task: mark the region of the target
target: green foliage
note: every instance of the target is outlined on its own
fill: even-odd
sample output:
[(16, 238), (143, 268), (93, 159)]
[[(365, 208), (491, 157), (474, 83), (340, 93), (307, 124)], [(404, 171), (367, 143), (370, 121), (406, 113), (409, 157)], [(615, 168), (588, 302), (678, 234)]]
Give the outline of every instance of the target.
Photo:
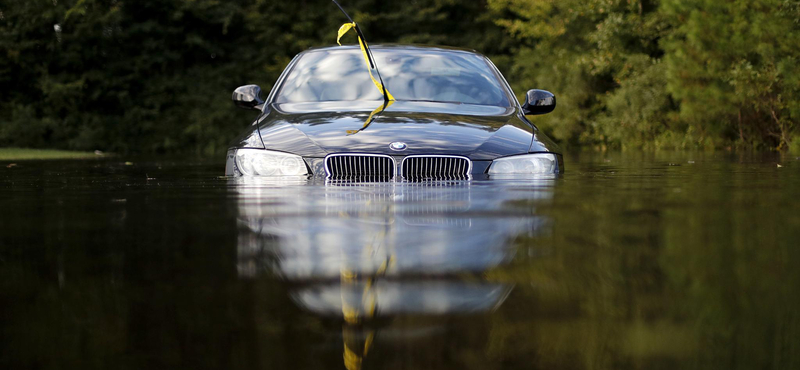
[[(370, 42), (436, 44), (473, 48), (490, 56), (505, 74), (520, 97), (527, 89), (540, 88), (556, 92), (560, 107), (553, 113), (533, 120), (561, 143), (607, 147), (715, 147), (735, 145), (760, 148), (789, 148), (799, 129), (800, 105), (800, 6), (792, 0), (560, 0), (417, 0), (410, 2), (351, 0), (344, 4), (364, 29)], [(273, 1), (163, 0), (0, 0), (0, 146), (52, 147), (66, 149), (159, 153), (168, 152), (220, 153), (254, 114), (231, 108), (229, 93), (240, 84), (257, 83), (267, 91), (293, 56), (310, 47), (334, 44), (336, 29), (346, 20), (328, 0)]]
[[(137, 1), (111, 0), (4, 0), (0, 5), (0, 98), (0, 146), (54, 147), (84, 150), (98, 149), (117, 152), (174, 152), (219, 153), (254, 116), (252, 112), (234, 110), (229, 100), (231, 91), (239, 85), (258, 83), (267, 91), (294, 54), (311, 47), (334, 44), (336, 30), (346, 20), (330, 1), (275, 1), (159, 0)], [(403, 42), (444, 44), (476, 48), (489, 53), (503, 53), (506, 39), (502, 31), (484, 11), (484, 3), (440, 0), (417, 1), (414, 5), (367, 0), (345, 2), (352, 14), (363, 26), (371, 42)]]
[(518, 39), (520, 44), (512, 74), (519, 90), (536, 86), (558, 92), (561, 109), (540, 121), (558, 140), (580, 144), (623, 147), (718, 147), (736, 144), (748, 147), (787, 148), (797, 133), (798, 107), (800, 100), (800, 70), (797, 61), (800, 56), (800, 5), (790, 0), (723, 1), (717, 0), (592, 0), (588, 1), (490, 0), (489, 5), (504, 16), (496, 22)]
[(664, 88), (666, 81), (666, 77), (663, 72), (663, 63), (647, 56), (641, 55), (637, 57), (629, 57), (628, 64), (632, 69), (623, 74), (618, 88), (606, 94), (603, 98), (607, 111), (598, 117), (597, 124), (607, 140), (626, 146), (626, 144), (639, 145), (655, 142), (657, 146), (665, 146), (657, 140), (675, 123), (669, 120), (672, 105), (671, 98)]
[(669, 92), (681, 101), (680, 118), (706, 136), (740, 140), (743, 144), (784, 148), (790, 144), (792, 135), (796, 133), (796, 123), (800, 116), (797, 108), (800, 95), (800, 68), (797, 61), (800, 56), (800, 14), (797, 3), (783, 0), (731, 1), (685, 0), (670, 0), (663, 8), (664, 13), (676, 27), (665, 43)]
[(665, 112), (669, 110), (672, 102), (663, 90), (663, 80), (658, 58), (663, 54), (657, 43), (668, 27), (657, 10), (657, 4), (645, 1), (591, 0), (540, 1), (536, 0), (490, 0), (489, 4), (495, 11), (508, 15), (497, 22), (519, 40), (520, 48), (510, 77), (515, 83), (515, 89), (521, 92), (531, 88), (542, 88), (557, 92), (559, 107), (554, 114), (540, 118), (541, 125), (558, 140), (575, 144), (620, 145), (634, 140), (638, 143), (652, 142), (667, 125)]

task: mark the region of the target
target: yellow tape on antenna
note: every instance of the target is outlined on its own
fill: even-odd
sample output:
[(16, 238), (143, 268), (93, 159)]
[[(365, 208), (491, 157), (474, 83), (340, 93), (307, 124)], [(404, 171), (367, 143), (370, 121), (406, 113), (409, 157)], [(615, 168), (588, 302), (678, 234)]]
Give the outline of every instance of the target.
[[(357, 33), (357, 36), (361, 50), (367, 66), (370, 77), (382, 96), (385, 90), (387, 96), (386, 96), (388, 100), (392, 101), (396, 100), (389, 92), (373, 75), (371, 71), (369, 59), (366, 48), (365, 43)], [(341, 44), (340, 39), (351, 29), (356, 28), (356, 23), (344, 23), (338, 31), (337, 42), (340, 46)]]
[[(361, 129), (355, 130), (346, 130), (347, 135), (351, 135), (356, 134), (367, 128), (371, 124), (373, 120), (375, 115), (382, 112), (387, 108), (393, 104), (394, 104), (394, 100), (387, 102), (387, 104), (383, 104), (379, 107), (372, 111), (363, 125)], [(388, 90), (387, 93), (388, 95)]]

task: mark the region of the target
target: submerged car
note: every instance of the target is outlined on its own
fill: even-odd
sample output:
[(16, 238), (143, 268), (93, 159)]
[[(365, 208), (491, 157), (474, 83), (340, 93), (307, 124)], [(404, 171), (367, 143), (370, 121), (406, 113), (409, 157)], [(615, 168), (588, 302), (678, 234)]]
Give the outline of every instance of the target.
[(563, 159), (558, 147), (525, 116), (549, 113), (556, 107), (555, 95), (543, 90), (529, 90), (524, 103), (520, 105), (506, 80), (488, 58), (473, 51), (438, 47), (375, 45), (370, 48), (385, 87), (383, 94), (373, 76), (365, 70), (364, 56), (357, 46), (340, 46), (311, 49), (298, 54), (286, 68), (265, 100), (261, 98), (261, 89), (255, 85), (242, 86), (234, 91), (233, 100), (237, 106), (261, 111), (250, 128), (228, 150), (226, 168), (227, 176), (294, 176), (311, 175), (331, 178), (390, 179), (456, 179), (535, 174), (556, 174), (564, 171)]

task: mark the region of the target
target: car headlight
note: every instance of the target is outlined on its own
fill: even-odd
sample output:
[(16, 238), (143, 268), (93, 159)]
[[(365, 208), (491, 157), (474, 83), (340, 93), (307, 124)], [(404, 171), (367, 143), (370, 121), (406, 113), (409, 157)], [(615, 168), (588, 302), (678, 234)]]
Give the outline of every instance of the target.
[(235, 156), (236, 166), (243, 175), (248, 176), (296, 176), (308, 174), (308, 169), (302, 157), (296, 155), (259, 149), (237, 149)]
[(515, 174), (555, 174), (558, 170), (557, 158), (555, 154), (549, 153), (538, 153), (534, 154), (530, 154), (513, 156), (494, 160), (488, 171), (488, 175)]

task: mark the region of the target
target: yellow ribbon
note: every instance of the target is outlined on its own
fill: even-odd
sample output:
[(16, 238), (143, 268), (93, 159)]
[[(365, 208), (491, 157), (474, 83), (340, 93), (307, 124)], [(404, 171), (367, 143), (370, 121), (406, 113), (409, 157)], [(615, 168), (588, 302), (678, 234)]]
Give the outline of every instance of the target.
[[(366, 43), (358, 34), (357, 36), (360, 47), (367, 66), (370, 77), (375, 85), (383, 96), (384, 90), (389, 101), (395, 101), (394, 97), (389, 93), (388, 89), (385, 89), (383, 85), (373, 76), (368, 54), (367, 53)], [(356, 28), (356, 23), (344, 23), (338, 31), (337, 39), (337, 43), (341, 45), (340, 39), (351, 29)]]
[(372, 111), (363, 125), (361, 129), (355, 130), (346, 130), (347, 135), (351, 135), (356, 134), (367, 128), (371, 124), (374, 119), (375, 115), (382, 112), (394, 103), (394, 101), (389, 101), (388, 104), (384, 104)]
[(346, 23), (342, 25), (338, 31), (337, 42), (341, 47), (341, 43), (340, 40), (350, 29), (354, 28), (356, 24), (354, 23)]

